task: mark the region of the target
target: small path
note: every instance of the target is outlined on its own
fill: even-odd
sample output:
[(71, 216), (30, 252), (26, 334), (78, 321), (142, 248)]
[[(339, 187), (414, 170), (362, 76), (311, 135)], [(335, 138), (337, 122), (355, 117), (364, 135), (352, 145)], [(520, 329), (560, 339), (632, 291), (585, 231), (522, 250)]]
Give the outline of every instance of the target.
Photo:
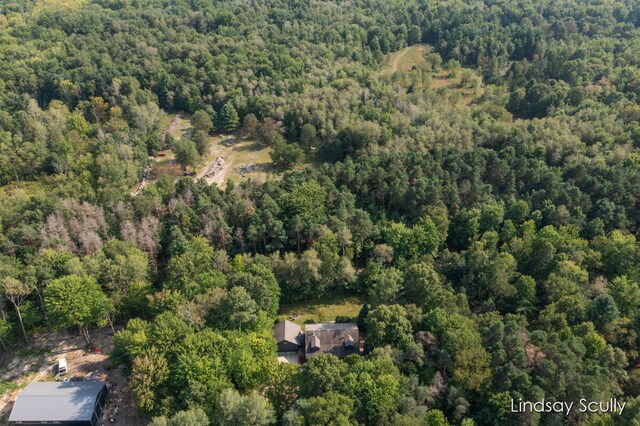
[[(143, 176), (140, 182), (139, 182), (132, 188), (130, 192), (131, 196), (136, 196), (148, 185), (149, 181), (149, 174), (152, 168), (153, 164), (159, 161), (157, 156), (153, 158), (153, 161), (148, 164), (143, 173)], [(161, 141), (162, 148), (164, 149), (165, 145), (166, 133), (175, 131), (180, 124), (184, 118), (186, 113), (183, 111), (179, 111), (174, 117), (169, 125), (162, 133), (160, 137)]]
[[(387, 57), (392, 59), (389, 62), (390, 67), (388, 67), (382, 70), (384, 72), (388, 72), (392, 74), (396, 73), (399, 69), (405, 56), (409, 54), (417, 51), (422, 55), (424, 55), (427, 49), (427, 45), (412, 45), (414, 46), (409, 46), (397, 52), (391, 54)], [(411, 65), (418, 65), (417, 63)]]
[(390, 63), (391, 67), (391, 73), (396, 73), (398, 70), (400, 63), (400, 62), (405, 55), (411, 50), (411, 47), (406, 47), (395, 55)]

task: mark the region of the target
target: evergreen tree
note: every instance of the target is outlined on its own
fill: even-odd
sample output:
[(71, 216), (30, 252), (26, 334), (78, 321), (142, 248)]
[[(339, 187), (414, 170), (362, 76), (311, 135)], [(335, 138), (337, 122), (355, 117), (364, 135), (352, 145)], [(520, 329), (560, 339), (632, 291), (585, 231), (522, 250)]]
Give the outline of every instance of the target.
[(238, 127), (239, 123), (239, 117), (237, 111), (233, 105), (230, 101), (225, 103), (221, 109), (219, 116), (220, 124), (220, 128), (226, 132), (231, 132), (235, 131)]

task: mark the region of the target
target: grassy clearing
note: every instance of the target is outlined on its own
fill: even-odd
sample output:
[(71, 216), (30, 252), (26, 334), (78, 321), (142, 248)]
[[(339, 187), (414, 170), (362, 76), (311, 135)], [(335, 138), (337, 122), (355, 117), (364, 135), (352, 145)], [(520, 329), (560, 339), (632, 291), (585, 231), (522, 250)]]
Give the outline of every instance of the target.
[[(225, 168), (214, 177), (207, 180), (211, 183), (216, 183), (222, 188), (226, 187), (226, 182), (230, 180), (238, 183), (249, 178), (252, 181), (262, 182), (266, 181), (269, 176), (275, 173), (270, 156), (271, 148), (263, 145), (254, 140), (246, 139), (231, 135), (217, 135), (211, 138), (210, 145), (210, 151), (199, 171), (198, 176), (203, 173), (207, 166), (219, 156), (225, 158)], [(229, 146), (225, 146), (224, 142), (231, 137), (235, 137), (239, 141)]]
[[(483, 93), (481, 76), (474, 70), (468, 69), (449, 70), (442, 67), (433, 69), (426, 59), (426, 55), (432, 52), (431, 48), (426, 45), (415, 45), (387, 55), (387, 61), (389, 65), (380, 72), (380, 76), (384, 78), (390, 78), (406, 87), (419, 87), (424, 81), (423, 73), (427, 72), (428, 82), (425, 87), (436, 89), (455, 91), (460, 93), (463, 102), (468, 105)], [(480, 82), (475, 90), (470, 83), (473, 79)]]
[[(210, 184), (216, 184), (224, 189), (229, 179), (237, 183), (248, 179), (252, 181), (263, 182), (275, 172), (272, 165), (270, 156), (271, 148), (260, 144), (258, 141), (242, 138), (236, 134), (227, 134), (217, 133), (209, 138), (210, 149), (208, 154), (202, 159), (201, 163), (196, 169), (196, 179), (204, 177), (205, 170), (218, 156), (223, 157), (225, 161), (224, 168), (213, 177), (206, 178)], [(190, 137), (193, 131), (189, 118), (185, 116), (168, 131), (176, 139)], [(173, 154), (169, 149), (162, 160), (166, 162), (164, 167), (167, 168), (173, 164)], [(237, 142), (227, 146), (224, 142), (231, 138), (235, 138)], [(175, 174), (180, 175), (180, 170), (172, 170), (169, 174)], [(168, 120), (169, 124), (173, 121), (173, 117)]]
[[(189, 138), (193, 130), (188, 117), (185, 116), (185, 118), (181, 119), (177, 122), (175, 126), (168, 131), (175, 139), (185, 138)], [(175, 115), (168, 117), (170, 118), (169, 122), (166, 127), (168, 127), (173, 122)]]
[(408, 47), (397, 52), (392, 53), (387, 56), (387, 60), (391, 66), (384, 71), (389, 74), (405, 71), (411, 71), (414, 66), (417, 67), (423, 64), (426, 65), (425, 55), (431, 51), (431, 50), (427, 45), (417, 45)]
[(337, 316), (356, 317), (360, 311), (364, 302), (361, 297), (351, 296), (346, 298), (336, 297), (328, 298), (312, 301), (287, 304), (281, 305), (279, 319), (290, 319), (290, 315), (298, 315), (294, 322), (302, 326), (306, 320), (311, 320), (317, 322), (324, 322), (335, 321)]
[(65, 9), (69, 11), (74, 11), (80, 8), (86, 4), (89, 0), (41, 0), (34, 6), (33, 11), (34, 13), (38, 13), (43, 11), (57, 9)]
[[(243, 138), (236, 134), (218, 134), (209, 137), (209, 152), (201, 159), (200, 163), (195, 169), (195, 179), (205, 178), (209, 184), (217, 184), (220, 188), (225, 189), (227, 182), (232, 180), (236, 183), (246, 180), (257, 182), (264, 182), (276, 172), (270, 158), (271, 148), (251, 139)], [(176, 179), (182, 176), (182, 167), (175, 162), (175, 156), (171, 149), (166, 149), (158, 153), (155, 159), (156, 163), (150, 181), (152, 183), (162, 176), (171, 176)], [(190, 118), (184, 113), (168, 115), (162, 119), (160, 125), (175, 139), (190, 138), (193, 132), (193, 128), (190, 122)], [(214, 176), (204, 176), (209, 167), (219, 156), (225, 160), (224, 167)], [(231, 144), (224, 143), (232, 137), (237, 141)]]

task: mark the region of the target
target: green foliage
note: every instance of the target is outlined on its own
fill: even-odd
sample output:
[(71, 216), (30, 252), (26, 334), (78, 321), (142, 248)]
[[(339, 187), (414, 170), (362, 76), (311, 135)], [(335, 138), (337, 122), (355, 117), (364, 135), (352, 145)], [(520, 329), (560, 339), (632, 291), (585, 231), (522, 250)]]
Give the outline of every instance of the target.
[(7, 351), (7, 347), (5, 342), (6, 342), (8, 337), (11, 330), (11, 325), (6, 319), (2, 318), (0, 320), (0, 345), (4, 351)]
[(230, 102), (226, 102), (222, 107), (219, 114), (220, 125), (219, 127), (223, 130), (227, 132), (232, 132), (238, 128), (239, 124), (239, 119), (237, 111), (233, 104)]
[(176, 161), (185, 169), (189, 166), (194, 166), (198, 163), (199, 159), (198, 151), (196, 146), (194, 142), (189, 139), (182, 138), (173, 143), (172, 149), (175, 155)]
[(149, 425), (152, 426), (206, 426), (210, 425), (209, 419), (204, 411), (198, 408), (177, 412), (176, 414), (169, 418), (162, 416), (158, 417), (154, 417)]
[(232, 286), (238, 286), (244, 288), (250, 296), (258, 305), (258, 308), (268, 313), (271, 317), (275, 317), (279, 307), (280, 295), (280, 288), (272, 271), (267, 267), (258, 264), (254, 264), (247, 268), (246, 272), (238, 273), (232, 280)]
[(313, 147), (317, 140), (317, 131), (314, 125), (310, 123), (307, 123), (302, 126), (300, 133), (300, 140), (305, 147), (309, 148)]
[(434, 255), (446, 239), (446, 234), (442, 235), (430, 217), (425, 216), (420, 219), (418, 223), (412, 227), (408, 228), (403, 223), (392, 223), (389, 227), (385, 229), (385, 238), (388, 243), (394, 247), (394, 251), (397, 256), (409, 260), (413, 260), (425, 255)]
[[(638, 7), (633, 1), (586, 2), (545, 0), (456, 2), (385, 1), (351, 2), (269, 2), (269, 7), (245, 7), (241, 2), (161, 1), (107, 1), (48, 3), (19, 0), (4, 4), (0, 16), (0, 255), (0, 347), (14, 350), (31, 329), (79, 327), (88, 341), (88, 326), (129, 322), (114, 338), (113, 363), (126, 365), (137, 404), (159, 425), (224, 423), (357, 424), (631, 424), (637, 416), (639, 271), (640, 123)], [(301, 367), (276, 365), (274, 340), (268, 332), (281, 302), (356, 296), (368, 298), (358, 319), (368, 354), (341, 360), (319, 355)], [(275, 168), (255, 165), (270, 175), (267, 181), (216, 186), (167, 175), (167, 159), (147, 157), (168, 146), (185, 169), (209, 151), (211, 130), (236, 132), (242, 117), (242, 136), (270, 145)], [(629, 402), (623, 416), (561, 418), (547, 413), (516, 417), (503, 411), (509, 399), (575, 401), (577, 396), (604, 401), (615, 396)], [(162, 110), (188, 116), (195, 132), (187, 136), (178, 118), (172, 126)], [(146, 173), (144, 190), (130, 195)], [(274, 406), (275, 420), (261, 395)]]
[(4, 381), (0, 381), (0, 396), (4, 396), (5, 393), (10, 392), (14, 390), (19, 388), (19, 385), (16, 384), (12, 382), (2, 380)]
[(434, 308), (441, 307), (451, 310), (456, 310), (457, 301), (456, 296), (452, 290), (442, 283), (442, 279), (430, 264), (423, 262), (410, 265), (406, 270), (404, 274), (404, 290), (401, 297), (408, 303), (413, 303), (421, 307), (426, 311)]
[(274, 421), (274, 413), (273, 409), (265, 399), (256, 393), (251, 393), (244, 396), (232, 389), (228, 389), (222, 392), (216, 406), (215, 412), (212, 418), (212, 423), (216, 425), (243, 424), (261, 426), (266, 426), (270, 424)]
[(201, 130), (197, 130), (192, 134), (191, 139), (194, 143), (198, 154), (202, 156), (206, 155), (209, 151), (210, 144), (210, 140), (208, 135), (205, 131)]
[(464, 389), (475, 390), (479, 389), (489, 378), (489, 355), (481, 344), (481, 337), (473, 321), (459, 314), (449, 314), (439, 307), (426, 314), (425, 319), (426, 326), (438, 336), (444, 349), (448, 352), (452, 359), (451, 372), (456, 383)]
[(329, 392), (324, 395), (305, 399), (298, 400), (292, 410), (286, 414), (283, 420), (284, 425), (310, 424), (327, 426), (348, 425), (356, 425), (357, 423), (353, 417), (354, 405), (354, 401), (345, 395), (333, 392)]
[(93, 278), (73, 275), (53, 280), (49, 283), (45, 291), (45, 302), (49, 320), (53, 327), (61, 329), (73, 327), (78, 327), (86, 341), (90, 343), (89, 326), (94, 325), (105, 325), (107, 316), (113, 309), (112, 304)]
[(387, 344), (401, 348), (406, 348), (412, 340), (412, 326), (408, 319), (406, 310), (400, 305), (382, 305), (370, 310), (366, 318), (367, 340), (367, 344), (373, 347), (381, 347)]
[(163, 387), (169, 377), (169, 366), (165, 357), (153, 347), (134, 358), (129, 386), (137, 405), (144, 412), (150, 414), (159, 412), (162, 407), (158, 402), (163, 393)]
[(211, 118), (207, 112), (203, 110), (198, 110), (191, 116), (190, 121), (194, 129), (208, 133), (213, 129), (213, 124)]
[(113, 337), (114, 348), (110, 355), (111, 362), (115, 366), (124, 364), (130, 367), (136, 357), (140, 356), (149, 345), (148, 335), (151, 328), (148, 323), (138, 318), (134, 318), (129, 321), (126, 328), (117, 332)]
[(304, 151), (297, 144), (288, 144), (283, 141), (279, 141), (276, 143), (272, 144), (273, 151), (269, 154), (274, 165), (284, 168), (288, 168), (300, 164), (304, 157)]
[(189, 297), (205, 292), (207, 289), (215, 287), (224, 287), (226, 284), (226, 277), (214, 269), (214, 261), (215, 251), (204, 238), (196, 237), (189, 241), (182, 250), (181, 254), (174, 256), (169, 260), (168, 267), (169, 274), (165, 285), (168, 289), (177, 290)]
[(640, 288), (637, 283), (629, 281), (626, 276), (620, 276), (613, 279), (609, 284), (609, 292), (621, 314), (627, 316), (633, 315), (637, 310), (640, 305)]
[(283, 416), (297, 400), (300, 384), (300, 380), (301, 372), (299, 366), (295, 364), (284, 363), (280, 363), (270, 372), (266, 390), (266, 396), (274, 408), (277, 419), (281, 419)]
[(317, 226), (321, 221), (326, 211), (325, 203), (326, 193), (325, 189), (318, 183), (313, 181), (307, 181), (296, 186), (289, 190), (284, 199), (286, 208), (291, 212), (292, 218), (297, 218), (301, 221), (303, 226), (309, 228), (313, 226)]
[(388, 269), (380, 267), (378, 263), (372, 263), (369, 264), (370, 269), (378, 269), (380, 270), (373, 273), (370, 272), (371, 276), (367, 279), (370, 281), (369, 298), (372, 304), (391, 304), (397, 300), (403, 285), (403, 276), (401, 272), (393, 267)]
[(248, 292), (243, 287), (232, 287), (223, 297), (220, 303), (219, 310), (216, 314), (218, 324), (226, 328), (240, 330), (244, 327), (250, 329), (256, 326), (259, 319), (258, 312), (259, 308), (257, 303), (253, 300)]

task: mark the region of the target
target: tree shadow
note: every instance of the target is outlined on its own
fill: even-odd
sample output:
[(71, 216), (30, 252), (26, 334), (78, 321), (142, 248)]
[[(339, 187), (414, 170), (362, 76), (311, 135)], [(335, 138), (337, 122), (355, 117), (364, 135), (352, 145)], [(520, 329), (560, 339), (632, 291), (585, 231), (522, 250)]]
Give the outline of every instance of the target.
[(238, 152), (255, 152), (263, 150), (266, 146), (261, 144), (257, 142), (253, 142), (249, 143), (239, 144), (233, 147), (232, 150)]

